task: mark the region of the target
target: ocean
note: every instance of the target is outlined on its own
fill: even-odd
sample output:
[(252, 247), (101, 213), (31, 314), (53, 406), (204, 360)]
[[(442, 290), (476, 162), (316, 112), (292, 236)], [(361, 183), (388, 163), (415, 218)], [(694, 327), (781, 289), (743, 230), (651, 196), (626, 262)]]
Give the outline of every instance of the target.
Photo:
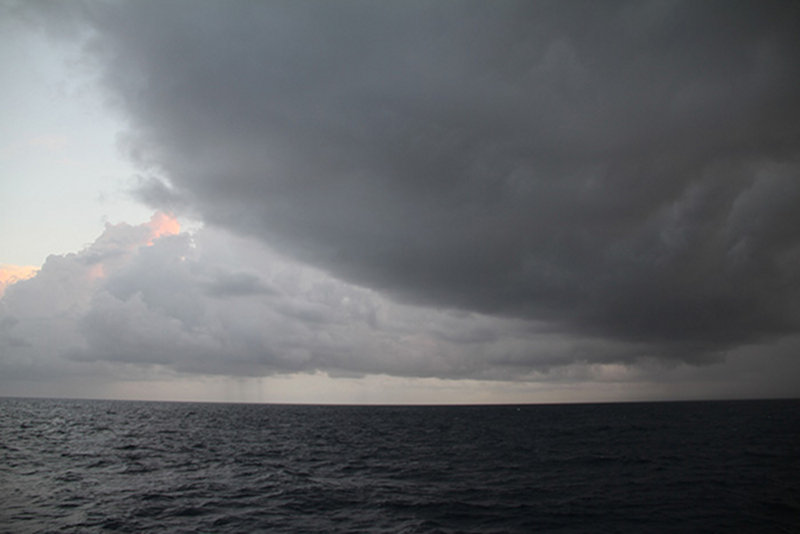
[(500, 406), (308, 406), (25, 399), (0, 399), (0, 532), (403, 532), (407, 533), (530, 532), (800, 532), (800, 400)]

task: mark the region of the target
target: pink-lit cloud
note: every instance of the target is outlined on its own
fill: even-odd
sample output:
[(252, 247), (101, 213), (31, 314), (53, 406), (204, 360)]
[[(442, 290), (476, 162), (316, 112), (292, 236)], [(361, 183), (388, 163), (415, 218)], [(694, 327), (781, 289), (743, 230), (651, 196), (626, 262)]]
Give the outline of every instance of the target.
[(2, 298), (6, 288), (20, 281), (28, 279), (36, 275), (38, 271), (38, 267), (32, 266), (23, 266), (7, 264), (0, 264), (0, 298)]
[(152, 240), (163, 236), (176, 235), (180, 233), (180, 224), (176, 218), (173, 215), (162, 212), (156, 212), (151, 219), (146, 225), (152, 232), (152, 238), (149, 244), (152, 244)]

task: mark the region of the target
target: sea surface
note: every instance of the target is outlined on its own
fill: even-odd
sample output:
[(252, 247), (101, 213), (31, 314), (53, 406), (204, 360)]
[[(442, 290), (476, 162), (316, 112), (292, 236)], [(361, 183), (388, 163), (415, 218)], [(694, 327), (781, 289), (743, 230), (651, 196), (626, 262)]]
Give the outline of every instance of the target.
[(800, 532), (800, 401), (758, 401), (446, 407), (305, 406), (13, 399), (0, 399), (0, 532), (460, 532)]

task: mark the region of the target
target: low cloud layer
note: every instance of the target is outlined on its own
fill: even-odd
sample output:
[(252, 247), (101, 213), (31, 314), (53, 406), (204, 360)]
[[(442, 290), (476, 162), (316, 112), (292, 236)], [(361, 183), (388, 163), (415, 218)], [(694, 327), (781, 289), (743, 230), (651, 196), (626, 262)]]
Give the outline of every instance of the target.
[[(0, 393), (17, 395), (120, 396), (167, 398), (219, 398), (219, 386), (234, 387), (233, 399), (254, 401), (263, 397), (240, 390), (248, 377), (269, 377), (269, 386), (253, 386), (273, 401), (338, 402), (436, 402), (598, 400), (797, 395), (798, 336), (773, 344), (744, 347), (700, 367), (649, 356), (646, 344), (564, 334), (541, 322), (398, 303), (375, 291), (352, 285), (278, 254), (255, 240), (208, 227), (192, 233), (179, 233), (175, 219), (157, 213), (149, 223), (108, 225), (99, 239), (80, 252), (50, 256), (35, 276), (10, 284), (0, 302)], [(202, 394), (210, 386), (217, 392)]]
[[(175, 365), (214, 369), (212, 354), (227, 354), (226, 368), (332, 369), (430, 376), (522, 375), (543, 365), (647, 359), (707, 363), (749, 346), (778, 342), (800, 333), (800, 58), (799, 7), (793, 2), (269, 2), (240, 4), (173, 2), (92, 3), (42, 18), (63, 34), (90, 27), (86, 53), (110, 99), (131, 123), (123, 147), (142, 167), (141, 198), (153, 206), (190, 213), (207, 223), (255, 239), (330, 276), (328, 289), (298, 289), (304, 282), (267, 270), (166, 261), (168, 256), (196, 254), (183, 236), (158, 241), (109, 278), (80, 319), (85, 346), (74, 349), (73, 359), (130, 358), (117, 316), (139, 317), (137, 337), (155, 345), (135, 353), (157, 359), (159, 339), (177, 339)], [(399, 310), (387, 335), (377, 309)], [(267, 334), (251, 321), (281, 325)]]
[(285, 258), (251, 240), (238, 238), (220, 230), (204, 229), (194, 234), (178, 233), (176, 220), (159, 213), (148, 223), (136, 226), (124, 224), (110, 225), (94, 243), (78, 253), (50, 257), (35, 277), (12, 284), (0, 304), (0, 340), (3, 380), (56, 378), (60, 373), (96, 373), (98, 364), (107, 365), (120, 378), (134, 378), (149, 368), (159, 367), (180, 373), (237, 376), (263, 376), (272, 374), (320, 371), (341, 377), (377, 374), (418, 377), (497, 379), (503, 380), (575, 377), (569, 366), (632, 361), (632, 355), (598, 341), (567, 339), (525, 321), (397, 304), (378, 293), (336, 280), (327, 274)]

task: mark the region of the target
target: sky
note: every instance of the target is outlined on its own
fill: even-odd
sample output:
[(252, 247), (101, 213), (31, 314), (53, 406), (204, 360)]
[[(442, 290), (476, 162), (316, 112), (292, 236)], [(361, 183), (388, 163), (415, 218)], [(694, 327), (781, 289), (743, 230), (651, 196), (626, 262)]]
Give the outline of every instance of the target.
[(523, 403), (794, 397), (800, 395), (800, 4), (791, 2), (579, 1), (238, 2), (186, 1), (21, 2), (0, 3), (0, 106), (4, 118), (0, 132), (0, 395), (312, 403)]

